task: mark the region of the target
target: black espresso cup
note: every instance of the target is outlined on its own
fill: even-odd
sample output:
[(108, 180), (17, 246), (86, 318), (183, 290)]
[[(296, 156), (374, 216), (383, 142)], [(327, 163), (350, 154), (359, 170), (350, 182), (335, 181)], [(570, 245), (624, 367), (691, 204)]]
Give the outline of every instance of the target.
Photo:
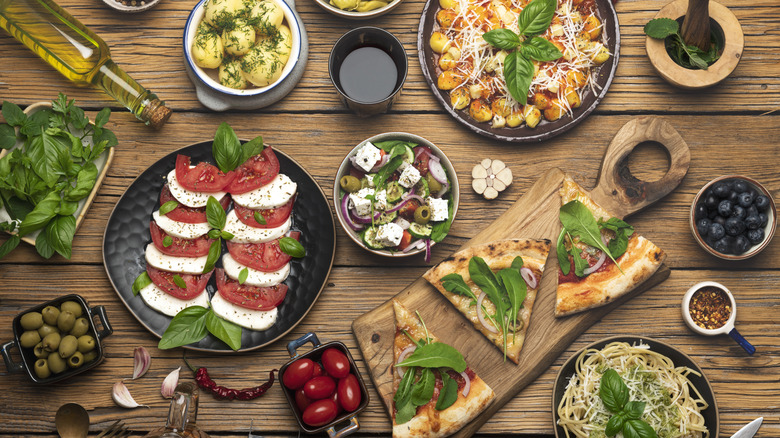
[(329, 75), (343, 103), (360, 117), (364, 117), (387, 112), (400, 93), (408, 72), (408, 62), (406, 53), (400, 41), (392, 34), (381, 28), (367, 26), (354, 29), (344, 34), (334, 45), (329, 58)]

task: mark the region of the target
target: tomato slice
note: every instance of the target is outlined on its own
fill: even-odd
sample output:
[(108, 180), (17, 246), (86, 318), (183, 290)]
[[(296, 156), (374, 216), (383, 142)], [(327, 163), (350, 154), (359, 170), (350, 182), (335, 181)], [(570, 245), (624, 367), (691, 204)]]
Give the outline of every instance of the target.
[[(147, 264), (147, 272), (154, 284), (162, 290), (176, 298), (184, 300), (190, 300), (198, 296), (204, 291), (213, 271), (205, 274), (194, 275), (170, 272), (159, 270)], [(178, 275), (184, 281), (186, 288), (181, 288), (175, 284), (174, 276)]]
[(412, 238), (411, 234), (408, 231), (404, 230), (403, 233), (402, 238), (398, 246), (397, 247), (398, 250), (403, 250), (408, 247), (411, 242)]
[[(207, 255), (214, 239), (209, 239), (207, 235), (202, 236), (195, 239), (185, 239), (169, 235), (163, 230), (152, 220), (150, 223), (150, 233), (154, 244), (157, 249), (164, 254), (173, 256), (188, 257), (198, 257)], [(165, 247), (164, 242), (166, 237), (171, 237), (172, 244)]]
[[(207, 222), (206, 211), (206, 207), (189, 207), (179, 203), (179, 205), (173, 210), (167, 213), (166, 216), (172, 220), (187, 223), (202, 223)], [(167, 184), (164, 185), (160, 195), (160, 206), (170, 201), (177, 201), (173, 196)], [(230, 199), (229, 195), (224, 195), (219, 201), (223, 208), (226, 211), (230, 203)]]
[(255, 155), (251, 157), (233, 171), (237, 176), (227, 185), (226, 189), (229, 193), (242, 194), (256, 189), (271, 182), (277, 175), (280, 169), (279, 161), (273, 151), (270, 147), (266, 147), (261, 154)]
[(426, 176), (429, 171), (429, 165), (430, 157), (433, 152), (430, 148), (423, 146), (418, 146), (413, 149), (414, 154), (417, 157), (412, 165), (419, 171), (422, 176)]
[(234, 172), (223, 173), (215, 166), (205, 162), (198, 163), (194, 168), (190, 168), (190, 157), (180, 154), (177, 155), (175, 171), (177, 181), (183, 187), (188, 190), (209, 193), (224, 191), (222, 190), (236, 177)]
[[(291, 256), (281, 251), (278, 239), (269, 242), (257, 244), (247, 243), (245, 244), (235, 243), (228, 241), (227, 245), (229, 253), (239, 264), (264, 272), (275, 272), (291, 260)], [(291, 232), (289, 236), (297, 240), (300, 238), (300, 232)]]
[(278, 306), (284, 300), (289, 286), (282, 284), (269, 287), (257, 287), (244, 284), (240, 284), (226, 275), (223, 269), (217, 268), (217, 275), (216, 279), (218, 292), (224, 299), (237, 306), (252, 310), (270, 310)]
[[(292, 211), (295, 197), (293, 197), (285, 204), (277, 208), (254, 210), (235, 204), (234, 209), (239, 220), (246, 225), (257, 228), (274, 228), (283, 224), (289, 217)], [(254, 217), (255, 210), (265, 219), (266, 224), (261, 224), (256, 221)]]

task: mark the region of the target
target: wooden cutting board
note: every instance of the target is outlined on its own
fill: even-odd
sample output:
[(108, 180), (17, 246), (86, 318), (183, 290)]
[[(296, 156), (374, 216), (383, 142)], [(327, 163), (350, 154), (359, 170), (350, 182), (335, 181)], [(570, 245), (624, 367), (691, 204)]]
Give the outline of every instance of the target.
[[(509, 238), (550, 239), (553, 244), (537, 296), (519, 363), (504, 361), (502, 352), (489, 341), (432, 286), (421, 277), (395, 296), (411, 310), (418, 310), (432, 333), (464, 354), (467, 363), (496, 392), (496, 398), (485, 411), (454, 436), (470, 436), (509, 400), (541, 374), (579, 335), (621, 303), (665, 280), (671, 272), (663, 264), (656, 274), (629, 295), (607, 306), (563, 318), (554, 318), (558, 267), (554, 244), (560, 231), (558, 215), (561, 202), (558, 192), (565, 174), (561, 169), (553, 168), (542, 175), (538, 181), (504, 213), (461, 248)], [(621, 218), (636, 212), (658, 200), (676, 188), (686, 173), (690, 162), (690, 152), (685, 142), (671, 125), (659, 118), (643, 117), (629, 122), (618, 132), (605, 153), (596, 188), (590, 193), (595, 201)], [(352, 327), (376, 388), (387, 410), (391, 413), (393, 392), (392, 381), (393, 360), (394, 314), (391, 302), (387, 302), (360, 316), (353, 322)], [(632, 176), (628, 168), (628, 157), (636, 145), (646, 141), (659, 142), (669, 152), (670, 168), (664, 177), (654, 182), (643, 182)]]

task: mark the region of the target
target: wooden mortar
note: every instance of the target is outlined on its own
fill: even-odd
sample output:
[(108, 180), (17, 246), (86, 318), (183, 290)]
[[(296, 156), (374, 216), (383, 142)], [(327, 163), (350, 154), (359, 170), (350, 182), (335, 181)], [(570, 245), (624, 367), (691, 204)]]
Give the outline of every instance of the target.
[[(719, 59), (706, 70), (688, 69), (677, 64), (667, 53), (663, 40), (646, 37), (646, 50), (652, 65), (662, 78), (674, 86), (685, 89), (696, 90), (712, 86), (720, 82), (732, 73), (739, 63), (744, 47), (744, 35), (740, 24), (735, 15), (727, 8), (714, 0), (710, 0), (709, 7), (710, 18), (719, 25), (723, 33), (724, 45)], [(686, 14), (689, 0), (675, 0), (662, 8), (654, 18), (668, 18), (677, 20)]]

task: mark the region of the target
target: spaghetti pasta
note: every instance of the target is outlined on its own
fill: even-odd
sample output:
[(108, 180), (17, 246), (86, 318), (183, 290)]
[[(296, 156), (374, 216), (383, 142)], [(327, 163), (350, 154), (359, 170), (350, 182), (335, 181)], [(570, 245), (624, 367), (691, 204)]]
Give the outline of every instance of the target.
[(577, 359), (575, 373), (570, 379), (557, 409), (559, 425), (563, 427), (567, 438), (596, 438), (605, 437), (605, 427), (612, 413), (605, 407), (599, 395), (600, 378), (607, 369), (615, 369), (629, 388), (629, 399), (646, 402), (643, 418), (655, 430), (659, 438), (708, 438), (709, 434), (701, 412), (709, 406), (688, 378), (689, 374), (700, 375), (689, 367), (676, 367), (671, 359), (657, 352), (651, 351), (649, 346), (644, 344), (633, 345), (623, 342), (613, 342), (600, 349), (587, 349)]

